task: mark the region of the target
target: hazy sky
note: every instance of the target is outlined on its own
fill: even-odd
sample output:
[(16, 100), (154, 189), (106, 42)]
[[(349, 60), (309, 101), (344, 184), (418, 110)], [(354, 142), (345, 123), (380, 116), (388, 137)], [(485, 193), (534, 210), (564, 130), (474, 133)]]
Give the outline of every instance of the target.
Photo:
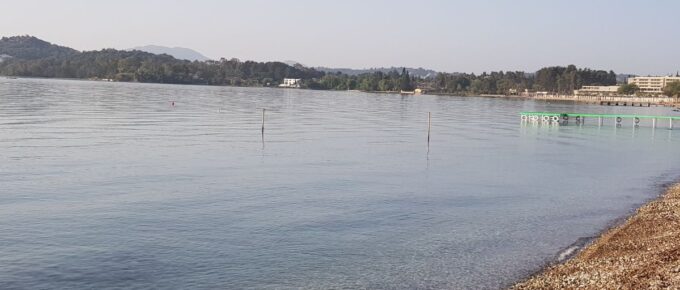
[(197, 50), (210, 57), (238, 58), (242, 60), (294, 60), (310, 66), (324, 66), (362, 68), (385, 66), (425, 67), (441, 71), (478, 72), (496, 70), (519, 70), (534, 71), (543, 66), (574, 64), (591, 68), (612, 69), (619, 73), (666, 74), (680, 71), (680, 1), (617, 1), (581, 0), (559, 1), (544, 0), (528, 1), (455, 1), (345, 0), (341, 1), (275, 0), (224, 1), (212, 0), (175, 1), (171, 0), (120, 0), (98, 1), (56, 0), (52, 1), (18, 0), (0, 0), (0, 36), (30, 34), (51, 42), (81, 50), (92, 50), (107, 47), (121, 49), (150, 44), (187, 47)]

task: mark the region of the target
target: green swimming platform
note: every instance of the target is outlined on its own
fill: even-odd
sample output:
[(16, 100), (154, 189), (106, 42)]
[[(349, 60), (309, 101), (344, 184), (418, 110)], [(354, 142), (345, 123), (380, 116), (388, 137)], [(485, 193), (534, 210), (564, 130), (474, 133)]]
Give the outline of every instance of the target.
[(548, 112), (521, 112), (520, 117), (523, 122), (541, 122), (551, 124), (559, 125), (568, 123), (570, 120), (574, 120), (578, 124), (584, 124), (587, 119), (596, 119), (598, 125), (602, 126), (605, 120), (614, 120), (617, 126), (621, 125), (626, 120), (630, 120), (637, 127), (642, 119), (652, 120), (652, 126), (656, 129), (658, 121), (667, 121), (668, 123), (669, 129), (673, 129), (673, 121), (680, 120), (680, 116), (666, 116), (644, 115), (618, 114), (604, 114), (582, 113), (570, 113)]

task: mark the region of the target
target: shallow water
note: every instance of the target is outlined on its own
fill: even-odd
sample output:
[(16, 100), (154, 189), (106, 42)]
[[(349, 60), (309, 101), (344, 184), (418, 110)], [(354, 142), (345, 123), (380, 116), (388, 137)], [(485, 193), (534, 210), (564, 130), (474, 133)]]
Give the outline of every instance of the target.
[[(620, 129), (610, 124), (600, 127), (588, 119), (584, 126), (547, 126), (521, 125), (519, 111), (615, 112), (674, 115), (668, 108), (607, 107), (507, 99), (393, 95), (295, 90), (112, 83), (60, 80), (0, 79), (0, 289), (104, 289), (123, 288), (196, 289), (381, 288), (397, 289), (500, 288), (543, 266), (580, 238), (592, 236), (659, 192), (659, 186), (680, 176), (680, 132), (667, 130), (663, 121), (655, 131), (646, 123), (637, 129), (626, 123)], [(432, 142), (427, 147), (427, 113), (432, 111)], [(267, 108), (264, 140), (261, 134), (261, 108)]]

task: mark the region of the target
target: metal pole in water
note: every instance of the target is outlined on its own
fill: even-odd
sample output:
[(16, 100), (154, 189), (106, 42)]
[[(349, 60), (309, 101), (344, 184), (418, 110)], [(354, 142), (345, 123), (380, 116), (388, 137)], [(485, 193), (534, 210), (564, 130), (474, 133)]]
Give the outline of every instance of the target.
[(669, 118), (669, 129), (672, 130), (673, 130), (673, 119), (671, 118)]
[(604, 118), (600, 117), (598, 119), (598, 126), (602, 126), (603, 124), (603, 119)]
[(655, 117), (652, 121), (653, 125), (652, 123), (652, 126), (654, 129), (657, 127), (657, 120)]

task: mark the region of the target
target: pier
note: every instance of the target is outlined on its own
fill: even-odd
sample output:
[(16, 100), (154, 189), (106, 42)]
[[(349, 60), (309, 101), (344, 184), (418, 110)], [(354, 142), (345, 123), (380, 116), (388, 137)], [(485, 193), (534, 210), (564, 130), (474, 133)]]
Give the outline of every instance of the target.
[(662, 121), (667, 122), (668, 128), (672, 130), (674, 125), (673, 121), (680, 120), (680, 116), (665, 116), (643, 115), (617, 114), (604, 114), (582, 113), (570, 113), (548, 112), (521, 112), (520, 115), (522, 122), (542, 123), (552, 125), (566, 125), (570, 120), (574, 120), (576, 124), (580, 125), (585, 124), (587, 118), (596, 120), (598, 126), (603, 126), (606, 120), (612, 121), (617, 127), (622, 125), (624, 121), (628, 121), (635, 126), (639, 126), (641, 120), (651, 120), (653, 129), (657, 127), (658, 122)]
[(629, 106), (640, 107), (663, 106), (672, 106), (676, 105), (680, 102), (680, 98), (664, 97), (642, 97), (620, 96), (599, 96), (577, 95), (543, 94), (528, 94), (523, 97), (525, 97), (536, 100), (553, 101), (569, 101), (607, 106)]

